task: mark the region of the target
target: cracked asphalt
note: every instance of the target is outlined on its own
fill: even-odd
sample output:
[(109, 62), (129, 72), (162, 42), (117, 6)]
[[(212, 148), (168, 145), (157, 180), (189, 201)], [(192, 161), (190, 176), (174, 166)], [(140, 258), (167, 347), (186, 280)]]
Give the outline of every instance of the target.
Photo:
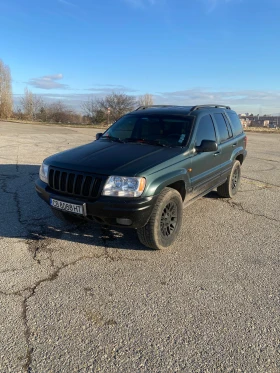
[(233, 200), (220, 199), (214, 191), (184, 210), (184, 221), (179, 239), (175, 246), (165, 251), (146, 250), (138, 241), (134, 230), (107, 229), (95, 224), (66, 225), (55, 218), (46, 204), (36, 195), (34, 184), (42, 160), (52, 154), (93, 140), (97, 131), (91, 129), (32, 125), (0, 122), (0, 342), (0, 373), (117, 372), (206, 372), (278, 373), (280, 369), (279, 354), (279, 313), (280, 185), (280, 136), (275, 134), (248, 133), (248, 156), (242, 168), (242, 180), (240, 192)]

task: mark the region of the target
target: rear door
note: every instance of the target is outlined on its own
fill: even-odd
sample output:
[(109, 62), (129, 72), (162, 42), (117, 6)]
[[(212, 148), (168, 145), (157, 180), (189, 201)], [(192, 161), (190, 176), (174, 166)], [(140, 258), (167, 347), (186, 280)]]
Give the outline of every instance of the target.
[[(201, 194), (210, 189), (217, 184), (220, 176), (220, 167), (221, 161), (219, 148), (218, 151), (212, 152), (203, 152), (199, 153), (195, 152), (192, 159), (192, 171), (190, 172), (193, 191), (192, 197), (195, 197)], [(200, 146), (203, 139), (204, 140), (208, 140), (217, 141), (216, 131), (211, 116), (208, 114), (199, 119), (196, 128), (195, 139), (194, 146)]]
[(230, 173), (232, 166), (232, 154), (237, 144), (236, 140), (233, 136), (232, 130), (228, 120), (226, 116), (222, 113), (213, 113), (212, 115), (214, 119), (216, 125), (217, 131), (218, 143), (220, 154), (219, 158), (221, 166), (221, 177), (226, 178)]

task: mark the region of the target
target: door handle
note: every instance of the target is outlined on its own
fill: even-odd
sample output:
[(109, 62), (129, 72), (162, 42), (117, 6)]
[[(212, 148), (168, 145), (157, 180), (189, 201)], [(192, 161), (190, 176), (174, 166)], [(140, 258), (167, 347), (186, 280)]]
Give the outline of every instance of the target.
[(237, 143), (233, 143), (235, 144), (232, 144), (232, 148), (233, 147), (237, 146)]
[(214, 152), (214, 156), (216, 156), (222, 153), (219, 151), (215, 153)]

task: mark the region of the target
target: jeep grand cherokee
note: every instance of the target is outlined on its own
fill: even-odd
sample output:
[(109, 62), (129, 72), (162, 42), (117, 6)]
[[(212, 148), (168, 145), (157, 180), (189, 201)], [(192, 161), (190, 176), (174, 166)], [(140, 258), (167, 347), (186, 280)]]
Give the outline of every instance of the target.
[(36, 183), (36, 191), (50, 206), (54, 214), (59, 218), (67, 221), (74, 222), (84, 219), (95, 221), (104, 225), (123, 226), (137, 229), (138, 236), (141, 242), (148, 247), (156, 249), (165, 248), (173, 244), (177, 237), (182, 223), (182, 212), (184, 207), (215, 188), (220, 196), (230, 198), (234, 196), (238, 190), (241, 174), (241, 166), (246, 156), (246, 137), (237, 114), (227, 106), (217, 105), (181, 106), (166, 105), (162, 106), (141, 107), (125, 115), (104, 132), (96, 135), (96, 141), (52, 156), (44, 160), (40, 169), (40, 176)]

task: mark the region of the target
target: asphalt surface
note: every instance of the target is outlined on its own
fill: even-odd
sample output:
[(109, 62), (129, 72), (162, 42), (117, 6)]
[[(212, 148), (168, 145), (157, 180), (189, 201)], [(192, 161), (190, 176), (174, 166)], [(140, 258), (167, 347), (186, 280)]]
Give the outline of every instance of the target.
[(176, 245), (164, 251), (147, 250), (138, 241), (135, 230), (115, 229), (107, 230), (95, 224), (76, 226), (63, 224), (53, 216), (48, 206), (35, 194), (34, 183), (42, 160), (49, 155), (94, 140), (95, 130), (84, 128), (66, 128), (7, 123), (0, 122), (0, 325), (0, 373), (122, 372), (251, 372), (280, 373), (279, 356), (279, 320), (280, 178), (280, 136), (272, 134), (248, 134), (248, 156), (242, 168), (242, 182), (240, 192), (233, 200), (219, 199), (214, 191), (184, 210), (184, 221), (179, 239)]

